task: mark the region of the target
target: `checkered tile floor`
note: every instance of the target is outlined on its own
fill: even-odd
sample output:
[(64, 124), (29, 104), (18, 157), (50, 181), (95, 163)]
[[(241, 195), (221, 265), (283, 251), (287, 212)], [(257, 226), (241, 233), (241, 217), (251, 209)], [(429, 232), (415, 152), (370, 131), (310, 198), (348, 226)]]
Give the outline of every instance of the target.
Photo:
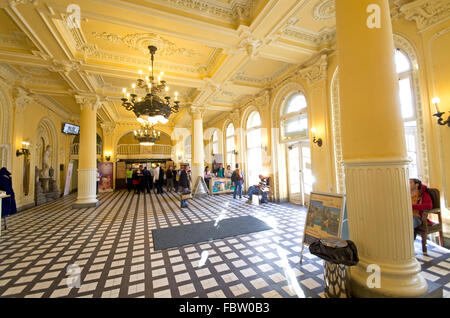
[[(8, 231), (3, 231), (0, 240), (0, 297), (216, 297), (323, 297), (323, 280), (322, 261), (305, 251), (303, 266), (299, 267), (299, 255), (306, 211), (296, 206), (271, 204), (256, 207), (228, 196), (219, 196), (190, 200), (188, 209), (180, 210), (178, 197), (171, 193), (138, 195), (124, 191), (100, 195), (101, 205), (97, 208), (75, 210), (71, 208), (76, 196), (69, 196), (54, 202), (24, 211), (8, 218)], [(235, 237), (157, 252), (153, 250), (152, 229), (211, 221), (221, 217), (229, 218), (252, 215), (267, 221), (273, 230)], [(448, 250), (430, 244), (428, 256), (422, 254), (419, 239), (416, 243), (416, 252), (426, 279), (444, 287), (444, 297), (450, 297), (450, 255)], [(74, 264), (80, 268), (80, 288), (68, 288), (66, 283), (75, 281), (68, 278), (68, 271)]]

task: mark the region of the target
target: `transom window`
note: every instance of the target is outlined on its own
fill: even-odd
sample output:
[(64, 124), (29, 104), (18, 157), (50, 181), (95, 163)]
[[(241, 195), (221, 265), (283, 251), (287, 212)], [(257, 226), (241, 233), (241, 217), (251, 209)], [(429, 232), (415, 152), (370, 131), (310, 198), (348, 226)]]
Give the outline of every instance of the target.
[(189, 163), (190, 163), (191, 159), (191, 135), (189, 135), (185, 140), (184, 145), (184, 149), (185, 161)]
[(234, 153), (235, 149), (235, 133), (234, 126), (231, 122), (227, 127), (226, 132), (226, 146), (227, 164), (231, 166), (231, 170), (235, 168), (235, 157)]
[(308, 137), (307, 102), (305, 96), (301, 93), (295, 93), (288, 99), (283, 109), (281, 116), (282, 139), (292, 139), (304, 137)]
[(410, 178), (419, 178), (421, 169), (420, 164), (420, 154), (419, 150), (417, 120), (415, 100), (415, 96), (413, 88), (413, 81), (412, 64), (408, 56), (400, 50), (395, 50), (395, 61), (397, 73), (399, 77), (399, 93), (402, 115), (404, 122), (405, 134), (408, 157), (411, 161), (409, 168)]
[(253, 111), (250, 115), (247, 122), (247, 129), (246, 133), (247, 145), (248, 181), (249, 185), (258, 184), (259, 176), (262, 172), (262, 159), (261, 126), (262, 124), (260, 115), (257, 111)]
[(212, 146), (213, 154), (217, 155), (219, 152), (218, 135), (217, 129), (216, 131), (214, 131), (212, 138)]

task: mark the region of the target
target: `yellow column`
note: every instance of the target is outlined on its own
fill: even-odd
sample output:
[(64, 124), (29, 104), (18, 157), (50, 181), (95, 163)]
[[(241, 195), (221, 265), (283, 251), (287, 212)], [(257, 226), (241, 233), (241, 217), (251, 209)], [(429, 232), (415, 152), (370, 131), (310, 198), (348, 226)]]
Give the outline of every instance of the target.
[(204, 173), (204, 156), (203, 129), (203, 120), (204, 108), (202, 107), (191, 106), (190, 111), (192, 118), (192, 149), (191, 153), (192, 157), (191, 162), (192, 182), (194, 186), (198, 179), (198, 177), (203, 177)]
[(97, 206), (99, 203), (96, 197), (96, 182), (97, 172), (96, 149), (96, 120), (97, 110), (100, 105), (97, 97), (76, 96), (76, 100), (80, 105), (81, 109), (80, 124), (80, 137), (79, 156), (78, 179), (78, 196), (73, 208), (83, 208)]
[[(340, 84), (343, 158), (345, 166), (349, 228), (351, 238), (357, 245), (361, 262), (351, 269), (351, 284), (353, 294), (358, 297), (413, 297), (423, 295), (427, 290), (427, 283), (420, 274), (420, 266), (414, 255), (412, 216), (408, 177), (408, 163), (404, 135), (404, 130), (398, 96), (398, 84), (395, 70), (393, 37), (388, 0), (338, 0), (336, 4), (338, 53)], [(380, 273), (380, 281), (376, 280)]]

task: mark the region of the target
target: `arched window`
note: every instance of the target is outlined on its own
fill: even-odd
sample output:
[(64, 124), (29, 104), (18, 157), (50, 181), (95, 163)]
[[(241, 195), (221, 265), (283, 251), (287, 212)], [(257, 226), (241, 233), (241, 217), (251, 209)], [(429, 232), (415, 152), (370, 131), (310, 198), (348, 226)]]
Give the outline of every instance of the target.
[(214, 155), (215, 155), (219, 154), (219, 149), (218, 138), (218, 134), (217, 130), (215, 130), (212, 137), (212, 151)]
[(234, 153), (235, 149), (235, 133), (234, 126), (231, 122), (227, 127), (226, 132), (226, 154), (227, 156), (226, 161), (227, 165), (230, 165), (233, 170), (235, 167), (235, 157)]
[(409, 168), (410, 178), (418, 178), (421, 174), (419, 143), (416, 107), (413, 88), (413, 73), (412, 64), (407, 55), (400, 50), (396, 50), (395, 57), (396, 70), (399, 77), (399, 92), (402, 116), (404, 121), (405, 133), (408, 156), (411, 161)]
[(184, 153), (185, 161), (188, 163), (192, 162), (191, 161), (191, 135), (190, 135), (185, 139), (184, 146)]
[(250, 185), (259, 183), (259, 176), (262, 172), (262, 154), (261, 131), (261, 119), (260, 115), (257, 111), (253, 111), (250, 115), (248, 119), (246, 128), (247, 128), (246, 134), (247, 140), (247, 153), (248, 181)]
[(282, 139), (286, 140), (291, 139), (299, 138), (308, 136), (307, 102), (305, 96), (301, 93), (295, 93), (287, 99), (286, 103), (282, 109), (281, 120), (281, 127)]

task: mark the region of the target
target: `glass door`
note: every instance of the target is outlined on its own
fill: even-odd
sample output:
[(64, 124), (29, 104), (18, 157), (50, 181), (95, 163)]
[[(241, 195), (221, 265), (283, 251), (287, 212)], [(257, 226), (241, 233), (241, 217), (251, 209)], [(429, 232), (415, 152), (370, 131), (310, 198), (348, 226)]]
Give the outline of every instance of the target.
[(299, 205), (303, 204), (301, 184), (301, 179), (300, 160), (299, 149), (298, 145), (288, 147), (288, 165), (289, 195), (289, 201), (294, 204), (299, 204)]
[(299, 153), (301, 154), (300, 159), (300, 168), (301, 166), (300, 173), (301, 180), (302, 196), (302, 204), (306, 206), (309, 204), (310, 196), (310, 192), (311, 194), (313, 188), (314, 178), (312, 174), (311, 161), (311, 154), (310, 145), (306, 143), (302, 143), (298, 145), (299, 149)]

